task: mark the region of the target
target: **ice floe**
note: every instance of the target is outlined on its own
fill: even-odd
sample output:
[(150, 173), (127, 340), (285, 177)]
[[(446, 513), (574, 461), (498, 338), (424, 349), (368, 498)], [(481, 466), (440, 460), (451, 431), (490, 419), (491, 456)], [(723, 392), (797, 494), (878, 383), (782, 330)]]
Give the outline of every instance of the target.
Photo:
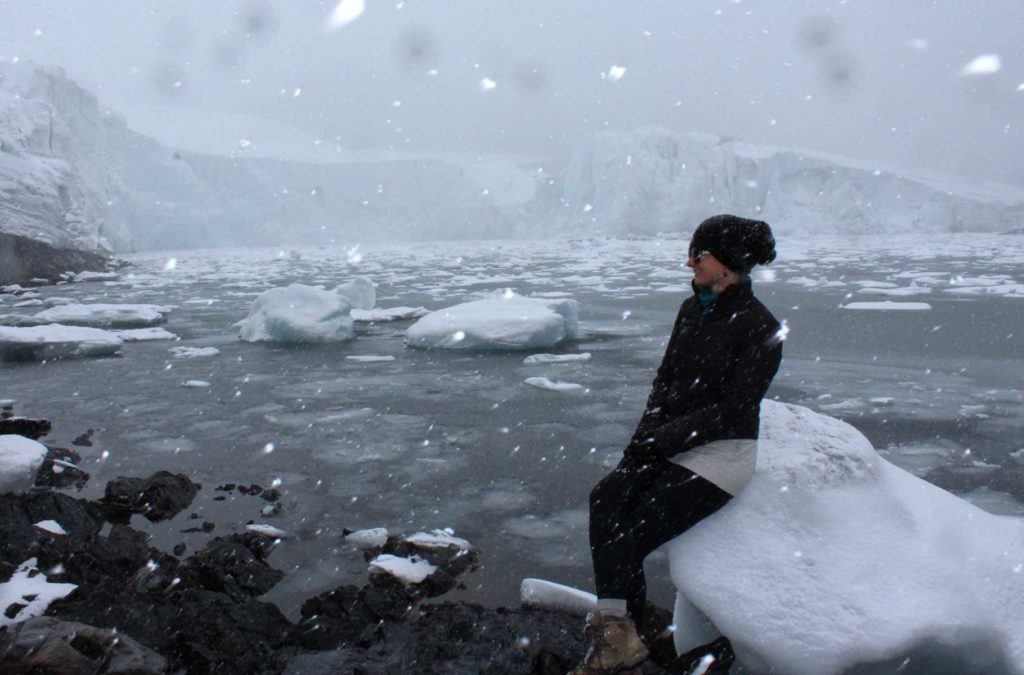
[(111, 355), (116, 353), (123, 347), (123, 341), (112, 333), (101, 329), (78, 326), (68, 326), (57, 324), (39, 326), (19, 327), (0, 326), (0, 360), (30, 360), (34, 361)]
[(163, 306), (147, 304), (83, 304), (73, 303), (49, 308), (35, 315), (34, 320), (41, 323), (104, 328), (118, 328), (125, 329), (150, 327), (164, 322), (171, 308)]
[(529, 377), (524, 380), (525, 384), (538, 388), (551, 391), (564, 392), (573, 392), (582, 391), (586, 388), (580, 384), (561, 381), (553, 381), (546, 377)]
[(214, 347), (199, 347), (179, 346), (168, 349), (175, 358), (200, 358), (214, 356), (220, 354), (220, 350)]
[(366, 363), (389, 362), (396, 360), (394, 356), (388, 355), (350, 355), (345, 357), (346, 360), (357, 362)]
[(374, 283), (368, 278), (364, 276), (360, 276), (352, 279), (336, 288), (335, 292), (348, 298), (353, 309), (366, 310), (372, 310), (376, 303), (376, 289)]
[(523, 363), (527, 365), (567, 363), (573, 362), (590, 361), (591, 355), (588, 351), (583, 353), (555, 354), (540, 353), (538, 354), (533, 354), (524, 358)]
[(145, 328), (110, 331), (115, 335), (125, 342), (176, 340), (178, 336), (161, 327)]
[(855, 310), (905, 311), (912, 311), (931, 310), (932, 308), (930, 304), (922, 302), (903, 302), (887, 301), (869, 302), (852, 302), (842, 305), (842, 309)]
[(420, 319), (407, 330), (406, 337), (408, 346), (420, 348), (439, 348), (469, 350), (533, 349), (550, 347), (576, 336), (578, 328), (576, 301), (570, 300), (529, 298), (506, 292), (497, 296), (460, 304), (433, 312)]
[(914, 658), (941, 644), (945, 659), (965, 672), (1024, 672), (1024, 605), (1006, 600), (1024, 595), (1024, 520), (992, 515), (882, 459), (863, 436), (851, 426), (801, 407), (765, 401), (763, 405), (757, 474), (751, 484), (727, 506), (668, 545), (672, 579), (679, 590), (675, 616), (677, 649), (683, 651), (722, 632), (729, 637), (744, 669), (754, 672), (783, 672), (795, 675), (829, 675), (872, 664), (891, 664), (894, 671), (905, 658)]
[(354, 336), (353, 320), (350, 314), (352, 306), (347, 296), (300, 284), (293, 284), (286, 287), (274, 288), (264, 292), (253, 302), (248, 317), (237, 324), (240, 339), (251, 342), (266, 341), (289, 343), (322, 343), (348, 340)]

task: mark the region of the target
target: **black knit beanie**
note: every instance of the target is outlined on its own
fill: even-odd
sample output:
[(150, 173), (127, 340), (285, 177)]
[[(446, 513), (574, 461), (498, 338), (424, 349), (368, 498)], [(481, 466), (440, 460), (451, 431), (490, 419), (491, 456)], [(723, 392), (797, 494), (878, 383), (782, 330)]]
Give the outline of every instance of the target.
[(705, 219), (696, 229), (691, 240), (689, 251), (691, 258), (702, 251), (707, 251), (732, 271), (747, 275), (756, 264), (766, 265), (776, 259), (775, 242), (770, 226), (766, 222), (726, 214), (722, 214)]

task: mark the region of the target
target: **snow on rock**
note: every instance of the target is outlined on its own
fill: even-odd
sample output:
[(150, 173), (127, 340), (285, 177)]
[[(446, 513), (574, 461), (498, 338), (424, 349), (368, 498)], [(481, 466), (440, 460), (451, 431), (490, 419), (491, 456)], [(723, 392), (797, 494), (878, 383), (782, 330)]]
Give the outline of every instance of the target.
[(596, 608), (597, 598), (594, 594), (569, 586), (545, 580), (534, 578), (526, 578), (521, 581), (520, 592), (521, 604), (525, 607), (545, 609), (583, 616)]
[(525, 384), (538, 388), (552, 391), (567, 392), (583, 391), (585, 387), (579, 384), (560, 381), (553, 381), (546, 377), (529, 377), (524, 380)]
[(111, 355), (117, 353), (123, 345), (123, 341), (110, 332), (95, 328), (52, 324), (43, 326), (13, 327), (0, 326), (0, 360), (29, 360), (36, 361), (56, 359)]
[(125, 342), (150, 341), (171, 340), (178, 339), (178, 336), (161, 327), (145, 328), (110, 331), (115, 335)]
[(358, 309), (353, 309), (351, 315), (354, 321), (361, 322), (384, 322), (417, 318), (420, 318), (430, 313), (426, 308), (420, 307), (414, 307), (397, 306), (399, 307), (368, 309), (370, 310)]
[(341, 341), (351, 339), (354, 335), (353, 321), (350, 315), (352, 305), (346, 296), (300, 284), (293, 284), (286, 287), (273, 288), (261, 294), (253, 303), (248, 317), (236, 325), (240, 327), (240, 339), (251, 342), (266, 341), (290, 343), (321, 343)]
[(386, 544), (388, 539), (388, 530), (385, 528), (369, 528), (348, 533), (345, 537), (345, 541), (363, 549), (379, 548)]
[(465, 303), (433, 312), (420, 319), (406, 331), (407, 346), (418, 348), (440, 348), (466, 350), (528, 350), (551, 347), (576, 336), (578, 329), (576, 300), (529, 298), (507, 292), (494, 297)]
[(930, 304), (922, 302), (907, 302), (881, 301), (879, 302), (852, 302), (842, 305), (842, 309), (857, 310), (905, 311), (914, 311), (931, 310), (932, 308)]
[(197, 347), (179, 346), (168, 349), (175, 358), (199, 358), (215, 356), (220, 354), (220, 350), (214, 347)]
[(437, 570), (436, 566), (418, 556), (402, 557), (391, 554), (380, 554), (369, 563), (372, 569), (379, 570), (389, 574), (406, 584), (416, 584), (420, 583)]
[(47, 448), (38, 442), (19, 435), (11, 434), (0, 435), (0, 493), (23, 492), (31, 489), (35, 482), (36, 474), (41, 466), (47, 454)]
[(1024, 520), (992, 515), (882, 459), (864, 436), (847, 424), (804, 408), (766, 400), (763, 404), (757, 473), (750, 485), (727, 506), (668, 545), (671, 575), (679, 592), (675, 610), (675, 644), (680, 653), (715, 636), (718, 629), (730, 639), (744, 670), (802, 675), (829, 675), (881, 663), (879, 672), (896, 672), (907, 657), (912, 664), (938, 646), (953, 672), (1024, 672), (1024, 605), (1007, 599), (1024, 597)]
[(45, 520), (35, 523), (34, 526), (38, 528), (56, 535), (66, 535), (67, 531), (56, 521), (51, 519), (49, 520)]
[(58, 583), (49, 583), (45, 574), (37, 569), (37, 558), (30, 558), (17, 567), (10, 579), (0, 585), (0, 627), (9, 626), (43, 614), (52, 602), (65, 597), (78, 587), (74, 584)]
[(163, 306), (144, 304), (69, 304), (49, 308), (35, 315), (34, 319), (38, 322), (68, 325), (126, 329), (150, 327), (164, 322), (171, 309)]
[(571, 362), (588, 361), (591, 357), (591, 353), (585, 352), (583, 353), (559, 354), (549, 354), (545, 353), (535, 354), (526, 357), (522, 362), (527, 365), (565, 363)]
[(348, 298), (351, 304), (352, 308), (362, 310), (372, 310), (376, 303), (376, 288), (372, 281), (368, 277), (362, 276), (358, 276), (339, 286), (334, 291)]

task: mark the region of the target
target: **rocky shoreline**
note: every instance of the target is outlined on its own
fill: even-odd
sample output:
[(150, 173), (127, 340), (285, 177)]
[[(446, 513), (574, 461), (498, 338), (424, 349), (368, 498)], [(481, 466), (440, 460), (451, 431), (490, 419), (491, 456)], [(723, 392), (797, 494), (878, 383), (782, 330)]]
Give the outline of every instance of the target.
[(110, 262), (109, 257), (98, 252), (56, 247), (27, 237), (0, 232), (0, 285), (19, 284), (23, 286), (32, 285), (33, 280), (46, 280), (53, 283), (62, 280), (68, 271), (78, 272), (85, 271), (100, 272), (106, 270)]
[[(12, 673), (324, 673), (566, 673), (583, 655), (580, 617), (537, 608), (492, 608), (434, 600), (455, 587), (477, 562), (477, 551), (466, 542), (447, 536), (390, 536), (362, 547), (365, 560), (375, 565), (364, 585), (346, 584), (302, 602), (300, 620), (291, 622), (276, 605), (258, 599), (285, 576), (267, 561), (282, 535), (270, 526), (250, 526), (244, 533), (215, 537), (189, 556), (182, 544), (169, 553), (149, 546), (149, 535), (130, 526), (135, 513), (159, 524), (188, 508), (202, 487), (183, 475), (160, 471), (146, 478), (120, 477), (107, 483), (103, 498), (89, 502), (62, 490), (80, 489), (90, 477), (77, 466), (81, 459), (74, 450), (50, 447), (31, 490), (0, 495), (0, 584), (31, 591), (4, 595), (4, 627), (0, 632), (0, 671)], [(699, 664), (707, 650), (676, 658), (666, 629), (670, 618), (666, 611), (654, 609), (647, 627), (657, 658), (644, 665), (644, 673), (712, 672)], [(9, 404), (0, 423), (0, 435), (14, 433), (37, 440), (50, 431), (49, 422), (13, 416)], [(266, 501), (264, 513), (273, 512), (278, 496), (273, 488), (224, 484), (214, 489), (258, 495)], [(382, 560), (424, 563), (431, 571), (420, 580), (385, 569)], [(726, 642), (714, 645), (719, 672), (727, 672), (732, 656)], [(39, 617), (31, 606), (51, 588), (63, 589)]]

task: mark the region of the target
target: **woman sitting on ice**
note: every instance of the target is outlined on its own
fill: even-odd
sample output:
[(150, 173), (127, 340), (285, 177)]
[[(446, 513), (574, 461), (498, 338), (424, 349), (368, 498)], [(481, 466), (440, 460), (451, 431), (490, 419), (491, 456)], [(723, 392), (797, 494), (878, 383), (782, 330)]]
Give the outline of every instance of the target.
[(643, 562), (648, 554), (721, 508), (752, 479), (755, 469), (760, 403), (780, 365), (782, 351), (779, 321), (753, 296), (749, 271), (757, 264), (767, 264), (775, 259), (775, 243), (770, 227), (764, 222), (721, 214), (703, 221), (692, 236), (687, 266), (693, 268), (693, 296), (683, 301), (642, 417), (619, 465), (592, 490), (590, 501), (590, 539), (598, 599), (597, 608), (588, 618), (586, 632), (590, 646), (573, 675), (630, 672), (647, 658), (648, 650), (637, 633), (646, 596)]

